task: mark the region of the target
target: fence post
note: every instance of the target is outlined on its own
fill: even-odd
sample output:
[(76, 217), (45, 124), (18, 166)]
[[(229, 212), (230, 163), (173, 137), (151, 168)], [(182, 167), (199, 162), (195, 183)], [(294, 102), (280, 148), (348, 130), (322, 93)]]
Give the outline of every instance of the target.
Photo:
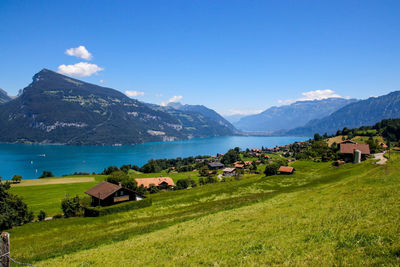
[(10, 267), (10, 261), (8, 257), (9, 254), (6, 253), (10, 253), (10, 246), (9, 233), (6, 232), (2, 232), (0, 236), (0, 256), (7, 254), (6, 255), (8, 256), (4, 256), (0, 258), (0, 267)]

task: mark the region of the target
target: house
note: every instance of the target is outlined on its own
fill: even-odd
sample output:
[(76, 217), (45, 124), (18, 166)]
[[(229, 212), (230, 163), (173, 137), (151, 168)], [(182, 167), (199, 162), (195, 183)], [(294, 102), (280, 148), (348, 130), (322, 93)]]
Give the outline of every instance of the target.
[(240, 169), (244, 168), (245, 165), (239, 162), (236, 162), (233, 164), (235, 168), (240, 168)]
[(146, 188), (150, 188), (150, 185), (154, 185), (160, 189), (166, 189), (172, 187), (176, 186), (175, 185), (171, 177), (159, 177), (157, 178), (136, 178), (135, 181), (137, 182), (137, 186), (139, 187), (142, 186)]
[(120, 185), (118, 185), (104, 181), (84, 192), (92, 197), (91, 206), (107, 206), (118, 203), (128, 201), (136, 200), (140, 200), (144, 198), (143, 196), (136, 192), (132, 190), (125, 188)]
[(244, 161), (244, 163), (247, 167), (248, 166), (252, 165), (253, 161)]
[(293, 174), (294, 170), (294, 168), (293, 167), (285, 166), (280, 166), (279, 170), (277, 171), (281, 174)]
[(233, 176), (237, 173), (236, 172), (235, 168), (226, 168), (224, 169), (223, 170), (223, 176), (227, 177), (232, 176)]
[(208, 164), (209, 169), (214, 169), (212, 170), (218, 169), (222, 169), (224, 166), (225, 165), (220, 162), (212, 162)]
[(385, 148), (389, 148), (388, 147), (385, 143), (381, 142), (380, 141), (378, 145), (381, 147), (387, 149)]
[(345, 140), (339, 143), (340, 144), (356, 144), (356, 142), (349, 140)]
[(353, 161), (354, 157), (354, 152), (355, 150), (359, 150), (361, 153), (361, 159), (364, 160), (365, 160), (366, 157), (370, 155), (370, 148), (368, 144), (345, 143), (340, 143), (340, 153), (345, 161), (349, 162)]

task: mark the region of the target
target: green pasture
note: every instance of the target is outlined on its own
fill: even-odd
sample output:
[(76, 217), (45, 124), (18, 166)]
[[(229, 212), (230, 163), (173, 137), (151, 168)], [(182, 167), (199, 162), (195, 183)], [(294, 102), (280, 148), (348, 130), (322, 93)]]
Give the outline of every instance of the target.
[[(348, 164), (333, 168), (330, 163), (316, 163), (309, 161), (298, 161), (292, 164), (296, 170), (295, 175), (280, 175), (268, 177), (261, 175), (246, 175), (242, 180), (216, 183), (186, 190), (162, 192), (152, 195), (153, 206), (143, 209), (109, 215), (97, 218), (81, 218), (59, 219), (29, 224), (10, 230), (13, 247), (12, 256), (21, 261), (33, 263), (38, 266), (128, 266), (133, 262), (137, 265), (173, 266), (178, 265), (216, 265), (220, 266), (243, 265), (300, 265), (321, 266), (344, 265), (398, 265), (400, 254), (400, 227), (398, 223), (400, 211), (399, 191), (400, 187), (400, 155), (393, 152), (391, 159), (386, 166), (376, 166), (372, 160), (359, 164)], [(43, 197), (46, 203), (47, 192), (43, 189)]]

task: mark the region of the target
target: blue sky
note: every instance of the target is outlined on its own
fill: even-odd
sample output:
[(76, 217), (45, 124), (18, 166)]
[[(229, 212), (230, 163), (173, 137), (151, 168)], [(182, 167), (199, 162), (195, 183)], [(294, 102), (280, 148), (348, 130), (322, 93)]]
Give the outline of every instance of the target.
[[(400, 89), (400, 1), (194, 1), (12, 1), (1, 0), (0, 5), (0, 86), (12, 95), (29, 84), (32, 76), (43, 68), (58, 71), (85, 70), (89, 76), (75, 78), (123, 91), (135, 91), (139, 100), (154, 103), (165, 103), (172, 99), (188, 104), (203, 104), (223, 114), (250, 113), (299, 99), (310, 99), (332, 95), (345, 97), (364, 98), (385, 94)], [(83, 46), (93, 56), (90, 60), (66, 54), (66, 50)]]

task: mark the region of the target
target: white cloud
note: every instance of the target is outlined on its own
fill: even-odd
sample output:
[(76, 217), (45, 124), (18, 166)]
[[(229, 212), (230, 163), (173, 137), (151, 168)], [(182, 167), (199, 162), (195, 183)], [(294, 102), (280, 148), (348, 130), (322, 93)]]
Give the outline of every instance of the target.
[(336, 94), (334, 90), (329, 89), (325, 89), (323, 90), (319, 90), (304, 92), (302, 93), (303, 97), (296, 99), (289, 99), (283, 100), (279, 99), (278, 102), (280, 104), (290, 104), (298, 101), (302, 101), (319, 100), (330, 98), (341, 98), (343, 97), (338, 94)]
[(165, 106), (172, 102), (178, 102), (184, 97), (182, 96), (174, 96), (169, 99), (167, 100), (169, 101), (161, 102), (160, 104), (161, 106)]
[(101, 83), (103, 83), (105, 81), (101, 79), (100, 82)]
[(84, 62), (80, 62), (73, 65), (65, 65), (63, 64), (58, 67), (58, 73), (68, 75), (81, 77), (90, 76), (97, 73), (98, 72), (104, 70), (104, 68), (102, 68), (96, 65), (97, 64), (92, 64)]
[(128, 90), (124, 92), (126, 93), (125, 94), (130, 97), (144, 96), (145, 93), (144, 92), (136, 91), (132, 91)]
[(65, 51), (66, 54), (70, 56), (73, 56), (87, 60), (91, 60), (92, 59), (92, 55), (91, 54), (85, 47), (86, 46), (81, 46), (74, 48), (70, 48)]
[(229, 111), (223, 114), (228, 116), (232, 115), (251, 115), (260, 113), (264, 110), (259, 109), (255, 110), (247, 110), (233, 109), (229, 109), (231, 110), (227, 110)]
[(155, 94), (155, 97), (162, 97), (164, 95), (160, 93), (161, 94)]

